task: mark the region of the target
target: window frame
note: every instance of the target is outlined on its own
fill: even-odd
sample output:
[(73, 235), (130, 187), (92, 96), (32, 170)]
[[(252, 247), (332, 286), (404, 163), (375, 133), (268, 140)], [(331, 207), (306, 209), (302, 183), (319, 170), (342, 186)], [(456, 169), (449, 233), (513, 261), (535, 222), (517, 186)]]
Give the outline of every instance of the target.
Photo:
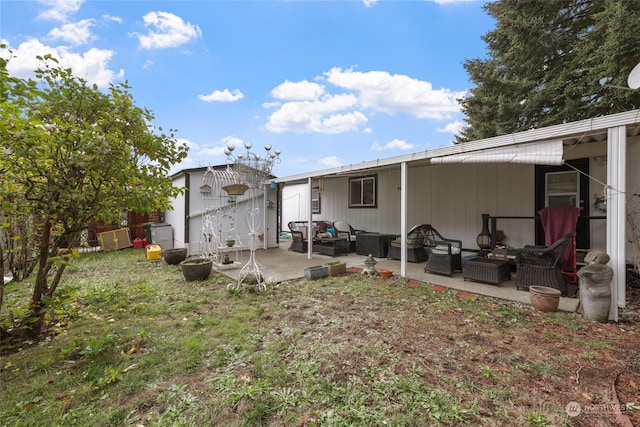
[[(368, 176), (354, 177), (349, 178), (349, 190), (348, 195), (349, 199), (348, 208), (377, 208), (377, 175), (366, 175)], [(367, 192), (367, 184), (373, 187), (369, 195)], [(370, 203), (366, 203), (367, 196), (371, 196), (372, 200)], [(359, 193), (359, 195), (353, 194), (356, 189)], [(359, 199), (354, 203), (355, 198)], [(357, 188), (353, 186), (357, 184)]]
[(312, 189), (311, 202), (311, 210), (313, 214), (321, 214), (321, 195), (320, 188), (318, 187), (313, 187)]

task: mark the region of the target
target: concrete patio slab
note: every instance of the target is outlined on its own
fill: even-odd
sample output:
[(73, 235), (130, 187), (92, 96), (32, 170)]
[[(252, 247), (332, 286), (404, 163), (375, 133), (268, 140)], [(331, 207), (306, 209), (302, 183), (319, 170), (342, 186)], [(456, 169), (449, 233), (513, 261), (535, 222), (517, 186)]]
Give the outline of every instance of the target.
[[(345, 261), (348, 268), (364, 268), (365, 256), (350, 253), (344, 256), (331, 257), (313, 252), (311, 259), (305, 254), (287, 250), (290, 242), (282, 241), (278, 247), (266, 249), (260, 249), (256, 251), (256, 259), (263, 268), (265, 278), (270, 278), (279, 283), (304, 278), (304, 268), (321, 265), (337, 260)], [(529, 293), (516, 290), (514, 276), (511, 280), (503, 282), (498, 286), (471, 281), (465, 281), (461, 273), (457, 272), (450, 277), (424, 272), (424, 262), (419, 263), (408, 263), (407, 270), (407, 278), (430, 284), (439, 285), (448, 288), (517, 302), (530, 305)], [(222, 269), (219, 272), (237, 281), (240, 269), (249, 259), (249, 251), (238, 251), (235, 255), (235, 261), (240, 264), (238, 268)], [(400, 260), (377, 259), (376, 269), (391, 269), (397, 276), (400, 271)], [(579, 298), (560, 298), (559, 311), (575, 312), (579, 305)]]

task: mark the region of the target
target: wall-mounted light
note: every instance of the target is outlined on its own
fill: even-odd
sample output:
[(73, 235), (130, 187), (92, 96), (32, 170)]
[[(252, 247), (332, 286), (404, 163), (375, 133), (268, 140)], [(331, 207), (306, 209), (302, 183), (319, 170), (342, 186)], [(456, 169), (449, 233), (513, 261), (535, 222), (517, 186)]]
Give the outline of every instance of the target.
[(200, 187), (200, 193), (203, 195), (209, 195), (211, 191), (211, 187), (209, 185), (205, 184), (201, 186)]

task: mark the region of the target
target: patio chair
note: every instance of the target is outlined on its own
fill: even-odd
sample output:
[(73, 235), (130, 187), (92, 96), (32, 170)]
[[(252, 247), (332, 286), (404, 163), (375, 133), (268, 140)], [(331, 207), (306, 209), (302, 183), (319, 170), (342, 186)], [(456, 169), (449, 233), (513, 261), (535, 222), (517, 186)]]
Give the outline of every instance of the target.
[(289, 250), (304, 253), (308, 252), (308, 237), (307, 239), (308, 229), (305, 222), (300, 222), (290, 221), (288, 224), (291, 233), (292, 241)]
[(350, 224), (343, 220), (339, 220), (332, 223), (339, 237), (343, 237), (347, 238), (349, 243), (348, 248), (350, 252), (355, 252), (356, 248), (356, 237), (358, 233), (366, 232), (363, 230), (358, 230), (353, 228)]
[[(425, 224), (416, 225), (410, 229), (407, 235), (407, 261), (416, 263), (427, 260), (427, 252), (424, 247), (424, 230)], [(388, 250), (388, 259), (401, 260), (401, 238), (396, 238), (390, 242)]]
[[(580, 209), (574, 206), (549, 206), (538, 211), (545, 234), (545, 245), (550, 245), (567, 233), (575, 231), (578, 219), (580, 215)], [(560, 263), (561, 269), (561, 273), (571, 281), (575, 283), (578, 283), (576, 252), (576, 236), (574, 235), (572, 243), (567, 247)]]
[(518, 290), (528, 290), (530, 286), (534, 285), (550, 287), (559, 290), (566, 296), (567, 287), (565, 279), (561, 271), (561, 262), (564, 254), (567, 248), (572, 242), (576, 232), (570, 232), (563, 236), (550, 246), (543, 246), (527, 245), (523, 248), (517, 250), (516, 255), (516, 286)]
[(430, 225), (423, 226), (423, 232), (425, 236), (425, 245), (428, 255), (427, 262), (423, 271), (451, 276), (454, 271), (462, 271), (462, 244), (461, 240), (451, 239), (443, 237), (437, 230)]

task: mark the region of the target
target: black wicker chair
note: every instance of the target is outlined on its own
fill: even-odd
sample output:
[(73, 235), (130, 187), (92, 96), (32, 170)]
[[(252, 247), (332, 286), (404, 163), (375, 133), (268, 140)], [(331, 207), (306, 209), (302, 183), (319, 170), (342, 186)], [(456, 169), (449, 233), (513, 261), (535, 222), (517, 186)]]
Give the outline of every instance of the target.
[(549, 287), (560, 290), (565, 296), (567, 289), (566, 282), (561, 271), (561, 267), (563, 260), (563, 256), (567, 248), (571, 243), (575, 232), (570, 232), (563, 236), (549, 247), (529, 245), (517, 250), (516, 255), (516, 286), (518, 290), (528, 290), (530, 286), (535, 285)]
[[(425, 261), (427, 258), (427, 252), (424, 247), (424, 239), (425, 237), (424, 232), (425, 224), (421, 225), (416, 225), (410, 229), (407, 235), (407, 261), (416, 263)], [(390, 242), (388, 250), (388, 259), (393, 259), (397, 260), (401, 259), (401, 238), (397, 238)]]
[(308, 232), (307, 223), (303, 222), (298, 222), (292, 221), (287, 224), (291, 233), (292, 241), (289, 250), (304, 253), (308, 252), (308, 241), (307, 236)]
[(451, 276), (454, 271), (462, 271), (462, 244), (461, 240), (451, 239), (443, 237), (436, 229), (429, 225), (423, 226), (423, 232), (425, 236), (425, 245), (428, 255), (427, 262), (423, 271)]

